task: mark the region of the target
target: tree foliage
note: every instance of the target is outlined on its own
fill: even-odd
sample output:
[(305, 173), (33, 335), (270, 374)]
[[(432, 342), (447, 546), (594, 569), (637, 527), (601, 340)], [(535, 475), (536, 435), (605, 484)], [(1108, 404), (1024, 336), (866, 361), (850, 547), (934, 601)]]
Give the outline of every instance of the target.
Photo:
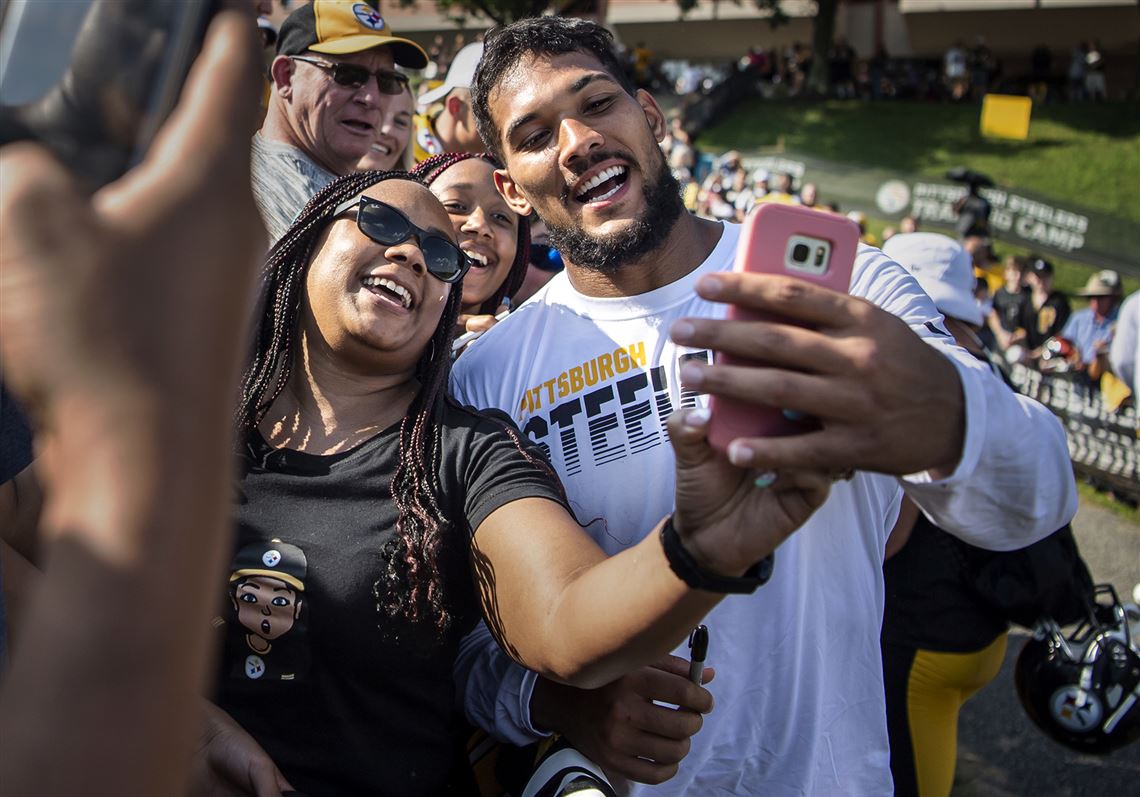
[[(783, 0), (747, 0), (748, 4), (754, 6), (760, 11), (768, 14), (769, 24), (774, 28), (788, 22), (788, 17), (783, 8)], [(682, 15), (695, 8), (698, 4), (698, 0), (676, 0)], [(730, 0), (737, 6), (743, 5), (746, 0)]]
[[(435, 5), (440, 12), (457, 23), (461, 23), (469, 17), (480, 17), (499, 25), (505, 25), (519, 19), (538, 16), (548, 12), (563, 15), (589, 12), (595, 4), (586, 0), (435, 0)], [(416, 4), (417, 0), (398, 0), (400, 6), (407, 7)]]

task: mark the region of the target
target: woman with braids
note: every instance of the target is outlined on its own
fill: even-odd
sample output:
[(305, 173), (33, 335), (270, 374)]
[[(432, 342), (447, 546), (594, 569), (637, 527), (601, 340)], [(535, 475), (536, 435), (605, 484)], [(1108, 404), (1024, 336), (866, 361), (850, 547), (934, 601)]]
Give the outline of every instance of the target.
[(587, 687), (601, 685), (670, 651), (722, 595), (690, 586), (695, 575), (740, 577), (805, 520), (825, 497), (829, 481), (814, 474), (786, 474), (765, 490), (754, 486), (755, 475), (709, 455), (701, 412), (674, 415), (669, 424), (679, 464), (675, 514), (641, 545), (608, 560), (577, 524), (549, 467), (504, 417), (458, 406), (447, 394), (451, 339), (460, 308), (465, 259), (454, 242), (447, 213), (427, 188), (405, 173), (364, 172), (339, 178), (315, 196), (270, 253), (264, 276), (267, 297), (235, 420), (244, 447), (236, 511), (237, 534), (224, 603), (225, 638), (215, 695), (197, 762), (195, 793), (277, 795), (291, 787), (309, 795), (432, 795), (469, 793), (463, 765), (458, 764), (452, 669), (459, 640), (482, 616), (510, 656), (548, 677)]
[(494, 325), (498, 315), (510, 301), (521, 286), (526, 273), (530, 243), (530, 225), (528, 219), (515, 213), (498, 192), (494, 183), (494, 171), (502, 166), (490, 154), (444, 153), (421, 162), (413, 170), (440, 200), (451, 219), (459, 244), (471, 262), (471, 267), (464, 279), (461, 312), (457, 332), (482, 332)]

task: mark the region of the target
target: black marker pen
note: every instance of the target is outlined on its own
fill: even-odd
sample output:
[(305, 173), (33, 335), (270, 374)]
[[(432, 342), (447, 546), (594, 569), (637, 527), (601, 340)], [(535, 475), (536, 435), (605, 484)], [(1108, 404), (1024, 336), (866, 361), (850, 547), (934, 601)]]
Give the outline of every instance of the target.
[(699, 686), (702, 680), (703, 671), (708, 649), (709, 635), (707, 627), (701, 623), (691, 632), (688, 643), (690, 650), (689, 680)]

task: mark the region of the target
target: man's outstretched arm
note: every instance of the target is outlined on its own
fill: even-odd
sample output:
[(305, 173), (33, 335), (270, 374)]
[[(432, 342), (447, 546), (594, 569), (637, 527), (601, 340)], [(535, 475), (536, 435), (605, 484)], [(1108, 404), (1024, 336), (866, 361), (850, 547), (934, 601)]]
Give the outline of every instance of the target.
[(685, 319), (673, 327), (672, 338), (683, 345), (711, 348), (770, 363), (752, 368), (686, 363), (681, 374), (688, 388), (814, 415), (822, 420), (822, 430), (788, 437), (740, 439), (728, 449), (735, 464), (762, 469), (817, 468), (870, 470), (899, 476), (905, 490), (940, 526), (977, 545), (997, 549), (1020, 548), (1063, 526), (1076, 514), (1076, 493), (1064, 434), (1057, 419), (1041, 404), (1011, 392), (989, 369), (955, 344), (930, 300), (908, 273), (876, 250), (863, 249), (858, 261), (849, 296), (783, 277), (730, 273), (705, 276), (696, 288), (705, 298), (778, 314), (811, 324), (811, 330), (783, 323)]

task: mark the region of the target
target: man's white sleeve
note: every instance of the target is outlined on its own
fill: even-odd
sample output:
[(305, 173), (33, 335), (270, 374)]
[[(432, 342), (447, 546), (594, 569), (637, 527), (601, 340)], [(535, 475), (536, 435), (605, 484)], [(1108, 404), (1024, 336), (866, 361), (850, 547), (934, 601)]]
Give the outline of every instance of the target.
[(966, 425), (962, 455), (954, 472), (947, 478), (934, 480), (928, 473), (911, 474), (900, 479), (904, 490), (938, 526), (981, 548), (1007, 550), (1023, 547), (1066, 525), (1075, 514), (1078, 500), (1064, 431), (1058, 419), (1044, 406), (1009, 389), (989, 368), (956, 344), (944, 326), (942, 317), (911, 275), (880, 252), (865, 247), (860, 249), (851, 294), (863, 297), (904, 320), (921, 338), (947, 355), (959, 372), (965, 405)]
[(529, 706), (537, 674), (524, 668), (511, 659), (496, 642), (483, 621), (461, 641), (453, 671), (457, 700), (469, 722), (498, 740), (523, 747), (550, 734), (535, 730), (531, 724)]

